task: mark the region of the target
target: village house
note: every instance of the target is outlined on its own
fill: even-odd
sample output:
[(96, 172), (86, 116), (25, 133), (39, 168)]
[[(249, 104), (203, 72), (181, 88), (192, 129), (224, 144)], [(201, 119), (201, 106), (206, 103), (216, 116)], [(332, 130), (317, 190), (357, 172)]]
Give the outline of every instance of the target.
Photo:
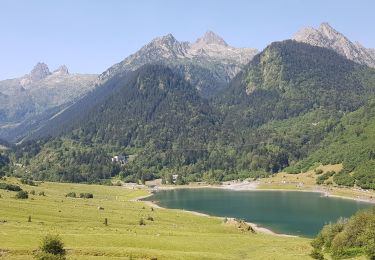
[(126, 155), (117, 155), (111, 158), (112, 163), (116, 163), (125, 164), (127, 162), (128, 158), (128, 156)]

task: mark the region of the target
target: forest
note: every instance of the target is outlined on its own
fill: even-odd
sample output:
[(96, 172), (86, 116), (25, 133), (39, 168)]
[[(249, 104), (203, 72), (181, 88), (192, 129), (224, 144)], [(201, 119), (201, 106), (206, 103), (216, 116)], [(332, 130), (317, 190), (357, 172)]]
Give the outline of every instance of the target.
[[(126, 181), (142, 182), (156, 178), (168, 179), (173, 174), (179, 173), (179, 183), (204, 180), (212, 183), (235, 179), (256, 178), (284, 171), (297, 174), (320, 164), (343, 163), (344, 170), (332, 177), (336, 184), (347, 186), (357, 185), (363, 188), (374, 188), (375, 178), (371, 171), (375, 165), (375, 146), (373, 137), (375, 133), (375, 70), (350, 61), (330, 50), (288, 40), (272, 44), (259, 54), (230, 82), (229, 86), (216, 96), (210, 99), (202, 98), (194, 87), (166, 66), (158, 64), (144, 66), (134, 72), (116, 76), (93, 91), (15, 148), (5, 152), (11, 163), (7, 167), (7, 174), (36, 179), (69, 182), (105, 182), (111, 177), (117, 176)], [(134, 159), (123, 165), (111, 163), (111, 157), (120, 154), (132, 155)]]

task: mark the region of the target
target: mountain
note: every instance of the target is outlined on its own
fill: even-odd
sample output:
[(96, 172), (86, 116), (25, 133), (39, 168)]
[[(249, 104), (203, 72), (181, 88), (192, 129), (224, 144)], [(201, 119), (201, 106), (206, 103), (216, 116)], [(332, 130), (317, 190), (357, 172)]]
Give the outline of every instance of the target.
[[(352, 181), (365, 188), (370, 187), (375, 180), (370, 170), (375, 150), (371, 148), (374, 130), (373, 121), (375, 121), (374, 111), (375, 85), (375, 70), (349, 60), (330, 49), (318, 47), (291, 40), (273, 43), (255, 57), (236, 77), (217, 102), (221, 110), (226, 112), (222, 129), (229, 129), (231, 142), (251, 146), (243, 150), (251, 160), (251, 164), (260, 165), (266, 170), (276, 172), (286, 168), (290, 172), (298, 173), (320, 163), (344, 163), (345, 176), (339, 176), (338, 185), (341, 179), (355, 171)], [(360, 135), (353, 135), (357, 130)]]
[(228, 45), (221, 37), (210, 31), (208, 31), (194, 43), (184, 42), (177, 41), (172, 34), (156, 38), (136, 52), (117, 64), (111, 67), (100, 75), (100, 81), (104, 82), (115, 75), (121, 74), (138, 69), (143, 65), (152, 63), (167, 65), (197, 88), (200, 94), (204, 96), (210, 96), (214, 95), (224, 88), (231, 79), (240, 71), (243, 66), (251, 60), (253, 56), (257, 53), (257, 49), (247, 48), (235, 48)]
[[(284, 170), (296, 173), (323, 162), (344, 163), (344, 171), (333, 178), (337, 184), (354, 183), (364, 188), (370, 187), (375, 180), (370, 170), (362, 165), (372, 165), (373, 153), (372, 142), (366, 140), (372, 138), (372, 127), (366, 127), (373, 122), (372, 101), (375, 97), (375, 70), (350, 60), (332, 50), (292, 40), (271, 43), (258, 54), (234, 77), (226, 88), (213, 99), (204, 98), (195, 86), (171, 66), (158, 64), (144, 65), (133, 71), (124, 70), (112, 75), (84, 97), (51, 119), (16, 148), (14, 158), (26, 168), (28, 174), (33, 178), (63, 181), (94, 182), (117, 175), (127, 181), (149, 180), (157, 177), (166, 178), (172, 174), (180, 174), (179, 182), (205, 180), (211, 182), (219, 182), (233, 179), (264, 176)], [(133, 159), (124, 166), (111, 164), (110, 157), (120, 154), (131, 154)], [(346, 153), (340, 152), (350, 149), (345, 143), (356, 146), (360, 141), (368, 144), (352, 150), (357, 154), (354, 161), (347, 160)], [(172, 48), (176, 56), (186, 52), (172, 40), (169, 44), (173, 47), (159, 50), (165, 54)], [(196, 44), (215, 42), (225, 45), (223, 41), (212, 35), (196, 42)], [(358, 133), (358, 139), (351, 139), (351, 132)], [(327, 156), (319, 157), (319, 151)], [(364, 127), (356, 130), (355, 125)], [(19, 171), (14, 174), (26, 174)], [(360, 124), (355, 120), (360, 117)]]
[(39, 118), (48, 116), (59, 111), (66, 105), (74, 101), (92, 89), (97, 76), (89, 74), (70, 74), (67, 67), (63, 65), (51, 73), (46, 63), (37, 63), (30, 73), (22, 77), (0, 81), (0, 136), (8, 140), (13, 140), (27, 132), (31, 125), (39, 123)]
[(375, 82), (374, 70), (351, 61), (331, 50), (291, 40), (272, 43), (253, 59), (236, 77), (220, 98), (223, 106), (231, 108), (231, 112), (238, 115), (230, 119), (239, 118), (237, 124), (242, 124), (248, 127), (256, 127), (270, 120), (283, 119), (299, 115), (315, 108), (325, 108), (340, 111), (353, 111), (365, 103), (368, 98), (375, 94), (374, 82)]
[[(178, 154), (186, 163), (193, 163), (202, 151), (177, 152), (172, 148), (180, 149), (185, 147), (202, 148), (215, 138), (215, 134), (219, 131), (218, 125), (220, 120), (218, 113), (210, 105), (207, 100), (201, 97), (193, 86), (180, 76), (167, 67), (159, 65), (146, 65), (121, 77), (115, 77), (90, 93), (84, 98), (50, 121), (48, 125), (36, 132), (33, 136), (38, 138), (50, 136), (55, 138), (36, 144), (32, 141), (26, 141), (19, 149), (23, 151), (30, 151), (29, 146), (33, 147), (37, 146), (37, 153), (30, 159), (30, 170), (34, 178), (64, 181), (92, 181), (111, 176), (114, 169), (107, 151), (119, 152), (126, 147), (143, 150), (141, 158), (148, 161), (150, 168), (145, 172), (134, 169), (138, 175), (144, 173), (151, 174), (152, 165), (154, 160), (162, 160), (164, 165), (176, 165), (174, 157)], [(88, 168), (92, 169), (91, 176), (86, 173)], [(69, 171), (74, 171), (74, 177)], [(71, 158), (73, 150), (75, 155)], [(161, 155), (159, 159), (154, 158)], [(61, 170), (62, 174), (57, 174)]]
[(328, 48), (333, 50), (347, 58), (355, 62), (375, 68), (375, 53), (373, 49), (368, 49), (364, 47), (358, 42), (352, 43), (349, 39), (339, 32), (334, 29), (327, 23), (322, 23), (317, 29), (309, 27), (301, 30), (295, 34), (294, 39), (298, 41), (321, 47)]

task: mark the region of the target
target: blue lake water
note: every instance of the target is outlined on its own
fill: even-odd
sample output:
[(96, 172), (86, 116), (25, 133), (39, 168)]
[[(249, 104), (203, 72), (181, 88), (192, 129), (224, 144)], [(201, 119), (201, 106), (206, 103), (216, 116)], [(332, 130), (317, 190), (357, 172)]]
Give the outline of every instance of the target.
[(324, 224), (335, 221), (341, 217), (349, 217), (359, 210), (365, 208), (369, 207), (373, 204), (353, 200), (322, 196), (320, 193), (308, 192), (278, 191), (236, 191), (220, 189), (200, 188), (202, 189), (181, 189), (160, 191), (145, 200), (154, 201), (162, 207), (195, 211), (221, 217), (232, 217), (241, 219), (258, 224), (275, 232), (279, 233), (311, 237), (316, 235), (320, 230)]

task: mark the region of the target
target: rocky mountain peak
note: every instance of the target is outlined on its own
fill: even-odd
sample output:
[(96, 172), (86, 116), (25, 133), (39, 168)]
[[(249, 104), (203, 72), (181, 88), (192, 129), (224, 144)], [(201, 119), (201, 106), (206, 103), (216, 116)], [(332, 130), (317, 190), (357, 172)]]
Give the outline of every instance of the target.
[(323, 35), (332, 40), (334, 39), (341, 38), (345, 38), (345, 36), (337, 31), (326, 22), (320, 24), (318, 31), (322, 33)]
[(158, 37), (153, 40), (152, 40), (151, 44), (155, 45), (172, 46), (179, 43), (172, 34), (171, 35), (170, 33), (166, 35), (161, 37)]
[(315, 46), (332, 49), (333, 50), (349, 59), (358, 63), (372, 67), (375, 67), (375, 57), (371, 49), (367, 49), (360, 44), (351, 42), (346, 36), (336, 30), (326, 22), (324, 22), (317, 28), (310, 28), (312, 27), (305, 28), (296, 33), (293, 40), (306, 43)]
[(69, 73), (69, 71), (66, 65), (64, 65), (60, 66), (57, 70), (54, 71), (55, 74), (68, 75)]
[(213, 44), (225, 46), (229, 46), (228, 45), (224, 40), (223, 38), (211, 31), (207, 31), (203, 36), (197, 39), (196, 44), (202, 44), (209, 45)]
[(333, 31), (337, 31), (327, 22), (322, 22), (319, 27), (319, 30), (323, 31), (324, 30)]
[(120, 75), (137, 69), (146, 64), (163, 64), (171, 67), (173, 71), (181, 74), (190, 83), (195, 86), (200, 93), (204, 96), (208, 96), (218, 92), (241, 70), (241, 68), (251, 60), (257, 52), (257, 49), (247, 48), (237, 48), (229, 46), (222, 38), (211, 31), (208, 31), (194, 43), (179, 41), (171, 34), (155, 38), (135, 53), (129, 56), (119, 63), (115, 64), (100, 75), (98, 82), (102, 83), (117, 74)]
[(30, 73), (30, 79), (33, 81), (37, 81), (45, 78), (49, 75), (51, 74), (51, 73), (48, 67), (45, 63), (39, 62), (34, 66), (34, 67)]

